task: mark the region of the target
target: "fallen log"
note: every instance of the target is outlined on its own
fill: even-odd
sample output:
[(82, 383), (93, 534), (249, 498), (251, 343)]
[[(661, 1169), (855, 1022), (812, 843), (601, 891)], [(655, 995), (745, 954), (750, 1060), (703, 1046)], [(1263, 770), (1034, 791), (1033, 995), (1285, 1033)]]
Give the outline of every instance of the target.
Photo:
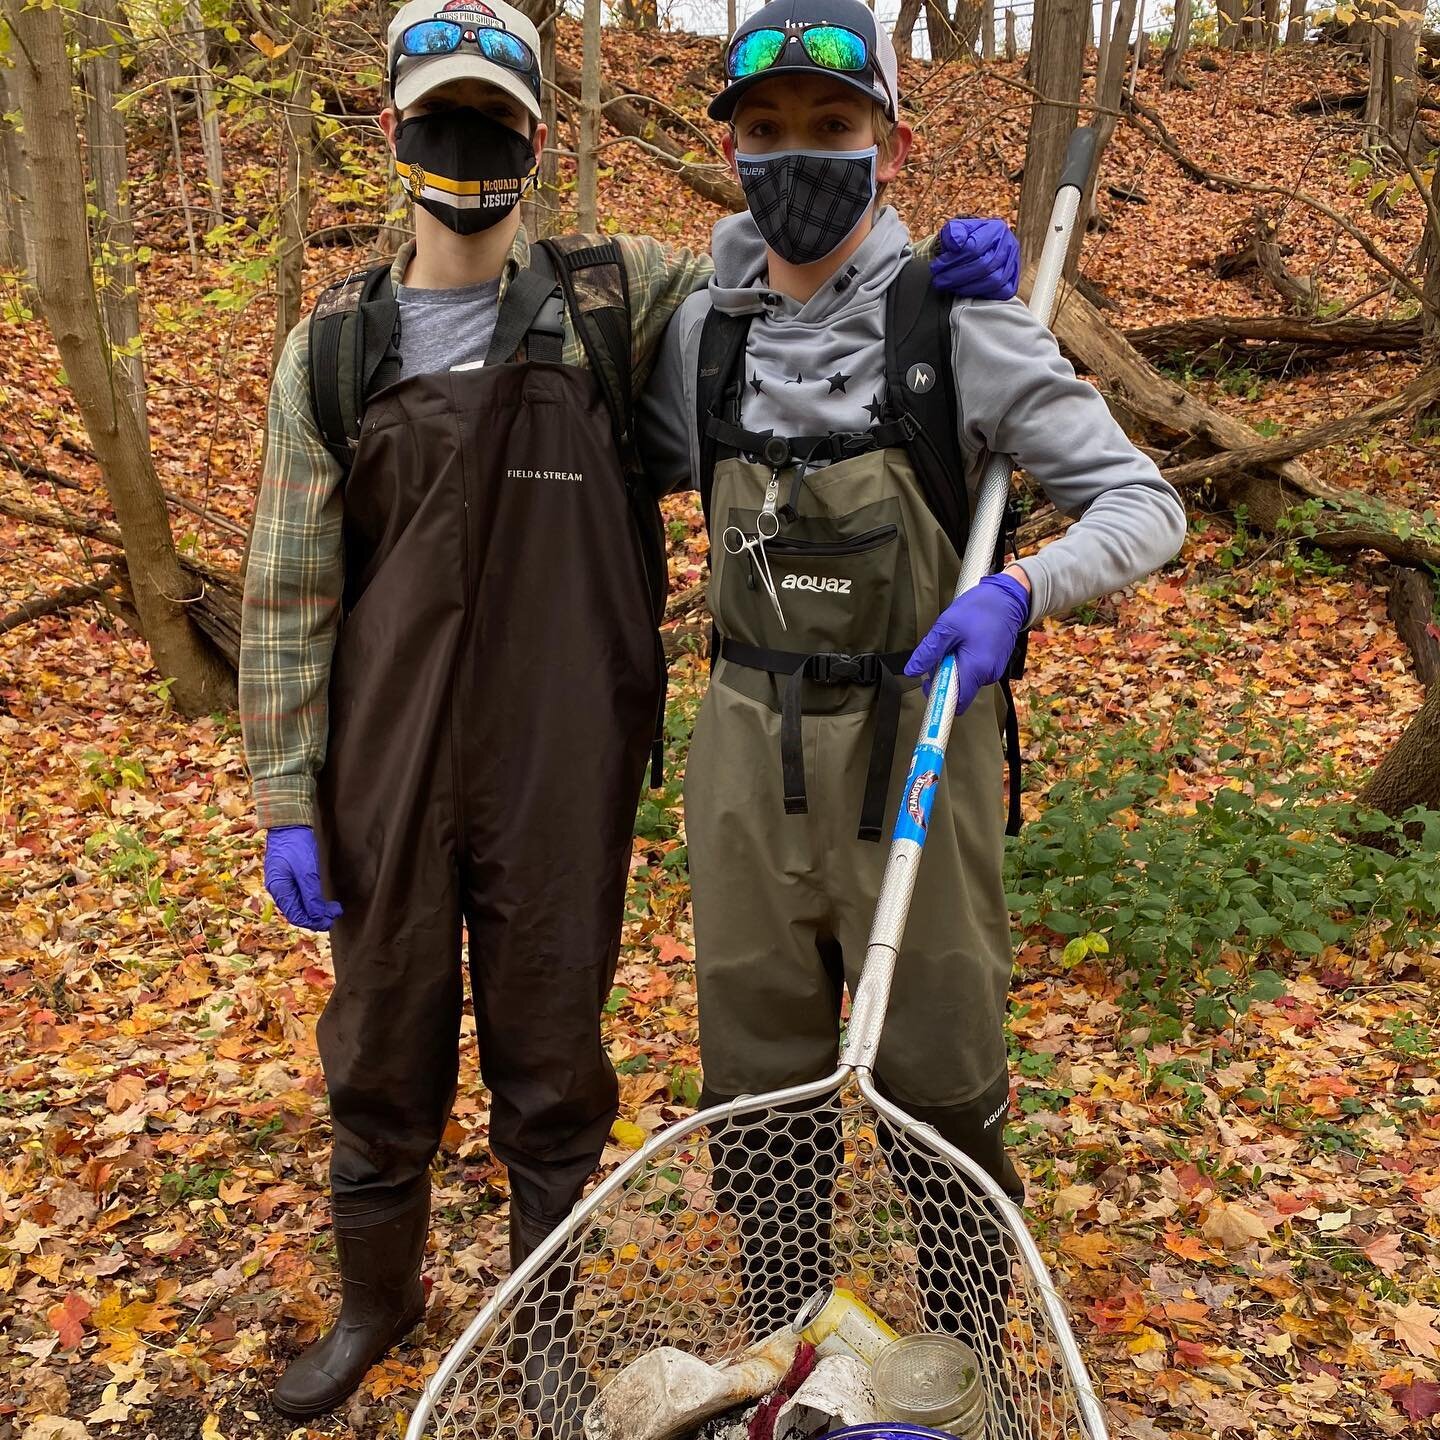
[(1157, 372), (1121, 334), (1108, 325), (1087, 301), (1072, 290), (1063, 297), (1052, 327), (1063, 348), (1100, 381), (1102, 390), (1128, 419), (1177, 449), (1195, 439), (1221, 453), (1181, 461), (1163, 472), (1185, 484), (1213, 480), (1212, 496), (1231, 512), (1243, 506), (1249, 522), (1268, 533), (1301, 539), (1341, 554), (1369, 547), (1404, 565), (1440, 565), (1440, 547), (1431, 527), (1414, 515), (1320, 480), (1294, 456), (1399, 414), (1436, 393), (1437, 373), (1430, 369), (1399, 394), (1368, 409), (1295, 436), (1262, 442), (1244, 422), (1217, 410)]
[(1361, 319), (1317, 320), (1296, 316), (1205, 316), (1189, 321), (1125, 330), (1125, 338), (1146, 356), (1199, 352), (1219, 347), (1248, 353), (1253, 346), (1287, 346), (1305, 354), (1318, 356), (1352, 349), (1372, 351), (1405, 351), (1418, 349), (1423, 329), (1419, 318), (1378, 321)]
[(1440, 677), (1440, 598), (1434, 578), (1428, 571), (1397, 565), (1391, 568), (1388, 612), (1412, 656), (1416, 675), (1428, 686), (1433, 686)]
[(1361, 229), (1326, 201), (1309, 193), (1273, 184), (1253, 181), (1211, 170), (1197, 163), (1183, 151), (1159, 115), (1136, 96), (1127, 95), (1122, 102), (1125, 119), (1170, 156), (1186, 175), (1210, 189), (1277, 197), (1285, 203), (1298, 203), (1323, 215), (1353, 239), (1360, 247), (1396, 284), (1415, 300), (1424, 304), (1425, 298), (1419, 285)]
[[(1440, 369), (1432, 368), (1422, 371), (1405, 389), (1371, 406), (1299, 432), (1233, 447), (1221, 454), (1189, 461), (1164, 472), (1177, 487), (1203, 480), (1216, 481), (1340, 442), (1409, 412), (1423, 409), (1440, 396)], [(1318, 498), (1339, 502), (1346, 492), (1316, 482), (1307, 492)]]
[(1264, 211), (1256, 211), (1249, 225), (1234, 241), (1229, 251), (1218, 258), (1214, 268), (1219, 278), (1229, 278), (1253, 267), (1268, 281), (1280, 297), (1299, 313), (1308, 315), (1314, 312), (1318, 299), (1313, 281), (1292, 272), (1285, 264), (1284, 257), (1287, 252), (1278, 242), (1276, 224)]
[[(665, 129), (609, 84), (601, 81), (601, 110), (604, 117), (620, 134), (640, 142), (673, 170), (681, 180), (704, 198), (729, 211), (737, 212), (747, 207), (739, 184), (719, 165), (698, 163), (690, 158), (692, 151), (681, 145)], [(574, 104), (581, 91), (580, 71), (557, 56), (555, 62), (557, 89), (567, 92)]]
[(22, 602), (17, 608), (0, 618), (0, 635), (48, 615), (62, 613), (84, 602), (97, 599), (123, 582), (119, 566), (111, 565), (100, 579), (91, 583), (64, 587), (51, 593), (40, 593)]

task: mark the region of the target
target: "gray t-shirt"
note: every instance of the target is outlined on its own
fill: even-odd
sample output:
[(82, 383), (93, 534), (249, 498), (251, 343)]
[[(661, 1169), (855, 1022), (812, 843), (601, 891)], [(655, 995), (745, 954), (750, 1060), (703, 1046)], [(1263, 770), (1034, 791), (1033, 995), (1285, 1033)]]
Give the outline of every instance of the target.
[(499, 279), (474, 285), (444, 289), (420, 289), (400, 285), (396, 292), (399, 309), (399, 348), (402, 377), (447, 370), (484, 362), (493, 336), (498, 309)]

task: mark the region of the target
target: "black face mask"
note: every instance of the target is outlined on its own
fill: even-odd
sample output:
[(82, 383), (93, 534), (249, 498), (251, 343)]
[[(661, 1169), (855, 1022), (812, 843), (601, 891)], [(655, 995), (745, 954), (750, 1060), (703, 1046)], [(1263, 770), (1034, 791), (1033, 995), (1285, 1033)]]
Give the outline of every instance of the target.
[(736, 154), (737, 170), (749, 209), (766, 244), (790, 264), (804, 265), (824, 259), (852, 234), (875, 201), (877, 148), (850, 152), (792, 150), (763, 155)]
[(404, 187), (413, 199), (453, 231), (466, 236), (489, 228), (507, 216), (518, 202), (535, 167), (533, 147), (527, 138), (473, 107), (461, 107), (402, 119), (395, 130), (396, 167)]

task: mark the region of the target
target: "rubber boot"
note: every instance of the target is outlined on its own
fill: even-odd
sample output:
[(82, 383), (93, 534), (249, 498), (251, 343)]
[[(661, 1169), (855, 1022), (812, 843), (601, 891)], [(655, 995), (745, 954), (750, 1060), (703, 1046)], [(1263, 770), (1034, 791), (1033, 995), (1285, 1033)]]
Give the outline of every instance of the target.
[(357, 1390), (369, 1368), (424, 1317), (425, 1295), (420, 1273), (429, 1220), (429, 1180), (420, 1194), (402, 1203), (359, 1214), (336, 1213), (334, 1227), (342, 1284), (341, 1309), (335, 1325), (288, 1366), (271, 1394), (274, 1408), (287, 1417), (301, 1419), (331, 1412)]
[[(593, 1381), (580, 1359), (575, 1339), (576, 1269), (578, 1258), (572, 1251), (562, 1251), (529, 1283), (513, 1306), (511, 1358), (523, 1377), (521, 1402), (524, 1414), (531, 1419), (534, 1440), (577, 1440), (581, 1433), (584, 1416), (597, 1391)], [(512, 1199), (509, 1235), (511, 1274), (546, 1239), (553, 1227), (534, 1221), (517, 1210)]]
[[(758, 1343), (792, 1322), (812, 1296), (835, 1281), (831, 1236), (834, 1186), (841, 1146), (838, 1109), (829, 1100), (819, 1105), (742, 1117), (712, 1131), (709, 1142), (716, 1209), (734, 1217), (739, 1237), (739, 1274), (750, 1339)], [(705, 1091), (700, 1102), (703, 1109), (728, 1099)]]

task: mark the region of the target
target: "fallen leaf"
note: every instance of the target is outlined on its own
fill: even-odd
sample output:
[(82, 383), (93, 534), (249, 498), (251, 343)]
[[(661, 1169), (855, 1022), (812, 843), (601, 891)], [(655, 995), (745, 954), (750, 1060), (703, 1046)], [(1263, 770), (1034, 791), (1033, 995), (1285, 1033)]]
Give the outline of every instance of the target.
[(72, 1349), (79, 1344), (84, 1334), (84, 1322), (91, 1313), (92, 1307), (81, 1295), (72, 1292), (61, 1304), (53, 1306), (47, 1311), (47, 1319), (57, 1334), (62, 1348)]
[(1401, 1249), (1401, 1242), (1399, 1236), (1393, 1233), (1386, 1233), (1371, 1240), (1363, 1248), (1363, 1252), (1372, 1265), (1387, 1275), (1396, 1274), (1405, 1266), (1406, 1258)]
[(617, 1144), (629, 1150), (638, 1150), (643, 1147), (648, 1137), (644, 1129), (632, 1122), (618, 1119), (612, 1125), (610, 1134)]
[(1241, 1205), (1217, 1201), (1212, 1205), (1203, 1225), (1202, 1232), (1228, 1250), (1237, 1249), (1266, 1238), (1269, 1232), (1265, 1221), (1253, 1211)]
[(1433, 1382), (1415, 1379), (1403, 1388), (1386, 1391), (1411, 1421), (1424, 1421), (1440, 1413), (1440, 1386)]
[(1440, 1311), (1424, 1305), (1418, 1301), (1412, 1301), (1404, 1306), (1391, 1305), (1392, 1326), (1396, 1338), (1413, 1355), (1428, 1359), (1437, 1358), (1437, 1348), (1440, 1344), (1440, 1335), (1434, 1328), (1434, 1321), (1440, 1317)]

